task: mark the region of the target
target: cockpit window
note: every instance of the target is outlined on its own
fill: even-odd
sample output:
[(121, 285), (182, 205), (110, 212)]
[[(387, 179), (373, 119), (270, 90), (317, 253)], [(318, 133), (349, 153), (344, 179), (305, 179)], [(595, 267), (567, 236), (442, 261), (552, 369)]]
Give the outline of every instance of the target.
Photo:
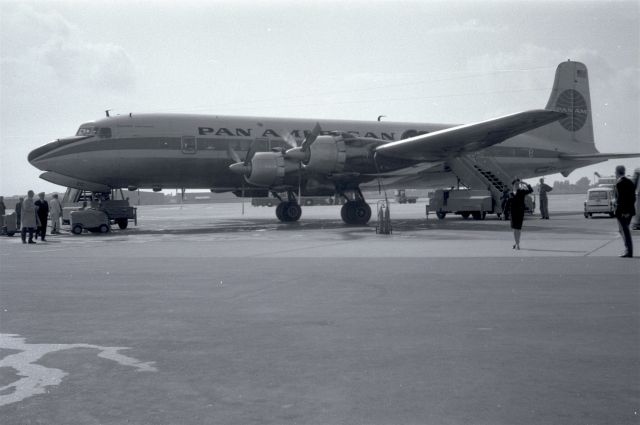
[(111, 128), (105, 127), (98, 129), (98, 136), (101, 138), (111, 138), (112, 134), (111, 132)]
[(87, 127), (80, 127), (76, 134), (76, 136), (92, 136), (96, 134), (97, 128), (98, 127), (91, 126)]

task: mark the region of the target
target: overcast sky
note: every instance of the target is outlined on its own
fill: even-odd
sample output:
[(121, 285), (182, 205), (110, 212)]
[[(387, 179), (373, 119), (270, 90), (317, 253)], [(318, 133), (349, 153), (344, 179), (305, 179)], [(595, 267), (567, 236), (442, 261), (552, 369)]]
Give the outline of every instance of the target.
[[(118, 113), (141, 112), (188, 112), (245, 115), (373, 120), (382, 113), (393, 121), (456, 123), (472, 122), (546, 105), (557, 64), (568, 59), (584, 62), (589, 67), (596, 145), (601, 152), (640, 151), (640, 1), (558, 1), (398, 2), (394, 1), (286, 2), (213, 2), (127, 1), (13, 2), (0, 0), (0, 195), (24, 194), (27, 190), (64, 190), (37, 178), (40, 173), (25, 160), (30, 150), (56, 138), (73, 135), (81, 123), (102, 117), (106, 108)], [(577, 170), (570, 177), (571, 182), (598, 171), (610, 175), (617, 161)], [(640, 166), (640, 160), (622, 161), (629, 167)]]

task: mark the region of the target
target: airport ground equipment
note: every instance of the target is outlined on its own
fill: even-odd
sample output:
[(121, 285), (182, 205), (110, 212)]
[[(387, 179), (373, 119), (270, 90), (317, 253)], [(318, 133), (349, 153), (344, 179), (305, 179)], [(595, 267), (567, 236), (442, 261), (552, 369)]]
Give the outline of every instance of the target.
[(63, 208), (62, 224), (70, 224), (70, 213), (79, 210), (85, 201), (88, 207), (101, 210), (107, 215), (111, 224), (117, 224), (120, 229), (127, 229), (129, 221), (133, 221), (137, 226), (137, 208), (130, 206), (128, 198), (125, 198), (121, 189), (115, 189), (110, 192), (100, 193), (68, 188), (63, 198), (62, 204)]
[(397, 189), (394, 194), (395, 200), (396, 202), (400, 204), (411, 203), (416, 203), (418, 198), (417, 196), (407, 196), (406, 194), (406, 190), (404, 189)]
[(389, 201), (386, 199), (377, 202), (378, 219), (376, 227), (376, 234), (392, 234), (392, 228), (390, 214), (390, 208)]
[(15, 212), (7, 215), (0, 216), (1, 223), (0, 224), (0, 234), (5, 235), (10, 237), (14, 236), (17, 231), (18, 231), (17, 226), (17, 216)]
[(587, 198), (584, 202), (584, 217), (589, 218), (593, 216), (593, 214), (608, 214), (610, 217), (614, 217), (614, 187), (602, 186), (595, 188), (589, 189), (587, 193)]
[(490, 192), (486, 190), (452, 189), (453, 190), (439, 189), (430, 194), (428, 206), (426, 206), (426, 212), (427, 218), (431, 211), (440, 219), (444, 219), (448, 213), (452, 213), (460, 215), (465, 219), (471, 216), (477, 220), (483, 220), (487, 213), (495, 213), (494, 203)]
[(73, 234), (78, 235), (82, 233), (85, 229), (97, 233), (106, 233), (110, 231), (110, 220), (108, 216), (104, 211), (97, 209), (90, 208), (84, 210), (76, 211), (72, 211), (70, 215), (71, 230)]
[(461, 183), (468, 188), (475, 189), (487, 189), (492, 197), (496, 209), (495, 213), (502, 214), (501, 203), (502, 193), (506, 190), (510, 189), (513, 178), (492, 158), (484, 156), (475, 156), (467, 155), (455, 158), (449, 161), (448, 164)]

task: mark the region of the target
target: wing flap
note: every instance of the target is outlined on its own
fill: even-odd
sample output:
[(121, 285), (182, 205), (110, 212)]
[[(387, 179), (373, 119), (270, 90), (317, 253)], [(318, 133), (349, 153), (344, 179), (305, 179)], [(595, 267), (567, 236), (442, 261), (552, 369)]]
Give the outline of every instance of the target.
[(505, 116), (477, 123), (462, 125), (378, 146), (376, 152), (384, 156), (402, 159), (432, 161), (479, 150), (502, 142), (507, 139), (553, 122), (566, 116), (563, 112), (544, 110), (531, 110)]

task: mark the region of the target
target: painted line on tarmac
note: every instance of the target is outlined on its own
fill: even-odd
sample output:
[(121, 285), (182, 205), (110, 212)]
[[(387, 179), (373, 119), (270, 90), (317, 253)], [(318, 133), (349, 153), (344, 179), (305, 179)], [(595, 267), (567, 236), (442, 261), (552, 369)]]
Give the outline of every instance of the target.
[(620, 238), (615, 238), (608, 241), (583, 255), (585, 256), (589, 256), (599, 250), (602, 249), (608, 245), (619, 239)]

